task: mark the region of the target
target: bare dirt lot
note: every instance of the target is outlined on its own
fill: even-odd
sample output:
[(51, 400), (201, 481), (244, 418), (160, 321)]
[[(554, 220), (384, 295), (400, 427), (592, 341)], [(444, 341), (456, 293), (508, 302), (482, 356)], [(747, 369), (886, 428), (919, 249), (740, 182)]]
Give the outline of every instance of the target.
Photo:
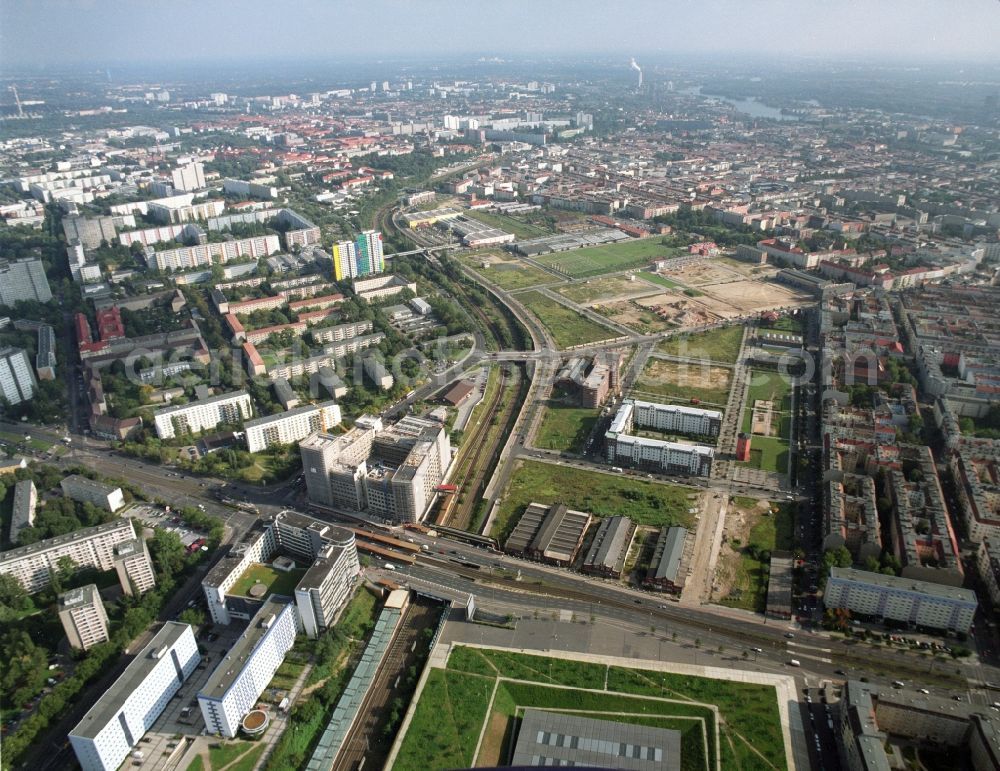
[(776, 283), (758, 281), (740, 280), (700, 287), (705, 294), (704, 301), (711, 309), (713, 300), (717, 300), (724, 307), (728, 307), (740, 312), (752, 312), (780, 308), (797, 307), (815, 301), (811, 296)]
[(654, 358), (649, 359), (648, 363), (636, 382), (635, 390), (649, 394), (670, 397), (674, 399), (696, 399), (713, 404), (724, 405), (728, 399), (731, 377), (731, 370), (725, 367), (702, 364), (689, 364)]
[(671, 319), (662, 317), (653, 310), (635, 301), (621, 300), (622, 301), (593, 305), (594, 310), (610, 320), (628, 327), (642, 334), (649, 334), (668, 330), (676, 328), (678, 324)]
[(777, 428), (780, 423), (780, 415), (773, 410), (773, 402), (766, 400), (758, 400), (754, 402), (752, 410), (752, 433), (757, 435), (770, 436), (777, 436)]
[(638, 298), (635, 302), (652, 311), (672, 326), (700, 326), (721, 320), (723, 316), (709, 311), (702, 302), (702, 298), (692, 299), (684, 295), (679, 291), (668, 291), (659, 294)]

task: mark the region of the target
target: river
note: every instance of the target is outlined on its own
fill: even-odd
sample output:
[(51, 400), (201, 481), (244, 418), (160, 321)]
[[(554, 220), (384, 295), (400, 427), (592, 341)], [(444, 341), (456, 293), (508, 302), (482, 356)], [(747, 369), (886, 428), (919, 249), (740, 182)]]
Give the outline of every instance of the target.
[(681, 89), (678, 93), (711, 97), (727, 103), (738, 111), (754, 117), (793, 121), (798, 120), (798, 116), (783, 114), (780, 110), (766, 105), (754, 98), (739, 100), (708, 94), (703, 94), (701, 86)]

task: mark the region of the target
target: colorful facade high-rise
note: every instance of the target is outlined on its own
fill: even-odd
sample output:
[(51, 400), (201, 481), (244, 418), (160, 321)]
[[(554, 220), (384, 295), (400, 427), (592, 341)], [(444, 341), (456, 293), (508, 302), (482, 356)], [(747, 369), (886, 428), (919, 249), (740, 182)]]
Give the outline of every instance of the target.
[(371, 230), (359, 234), (354, 241), (343, 241), (333, 245), (334, 278), (339, 281), (384, 272), (383, 244), (381, 232)]

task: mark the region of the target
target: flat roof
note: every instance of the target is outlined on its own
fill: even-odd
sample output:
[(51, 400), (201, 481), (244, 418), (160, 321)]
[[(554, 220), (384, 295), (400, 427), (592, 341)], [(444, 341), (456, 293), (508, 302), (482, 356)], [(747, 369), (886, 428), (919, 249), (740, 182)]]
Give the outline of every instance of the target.
[(612, 768), (627, 771), (672, 771), (680, 768), (681, 754), (681, 735), (679, 731), (614, 721), (610, 719), (596, 719), (538, 709), (529, 708), (524, 711), (511, 764), (515, 767), (558, 765), (574, 765), (592, 768)]
[[(277, 422), (283, 419), (307, 414), (331, 407), (336, 406), (337, 402), (333, 400), (329, 400), (321, 403), (305, 405), (288, 410), (272, 415), (250, 420), (244, 422), (244, 429), (249, 429)], [(286, 379), (274, 380), (276, 387), (279, 382), (284, 382), (286, 387), (288, 387), (291, 395), (294, 396), (294, 391), (291, 390)]]
[(898, 591), (910, 591), (928, 595), (942, 599), (977, 604), (977, 599), (974, 591), (958, 587), (954, 587), (907, 578), (892, 576), (849, 568), (841, 568), (833, 567), (830, 572), (830, 577), (838, 580), (862, 583)]
[[(71, 488), (75, 487), (80, 488), (87, 488), (105, 495), (109, 495), (121, 488), (116, 486), (102, 483), (79, 475), (71, 475), (63, 478), (60, 482), (60, 486), (67, 485)], [(65, 487), (63, 489), (65, 493)]]
[(199, 399), (185, 404), (163, 408), (154, 412), (154, 417), (158, 416), (171, 414), (202, 406), (210, 405), (215, 403), (240, 399), (244, 397), (249, 398), (248, 392), (244, 390), (238, 390), (208, 397), (203, 399)]
[(137, 690), (159, 661), (159, 657), (155, 658), (151, 655), (163, 647), (172, 648), (184, 634), (191, 629), (190, 625), (168, 620), (164, 625), (126, 668), (120, 677), (107, 689), (71, 732), (71, 736), (93, 739), (110, 722), (116, 717), (126, 699)]
[(54, 548), (78, 541), (83, 541), (127, 527), (131, 538), (135, 538), (135, 533), (130, 520), (121, 517), (110, 522), (57, 536), (11, 550), (0, 552), (0, 564), (8, 564), (19, 559)]
[(282, 613), (293, 608), (294, 602), (292, 598), (272, 594), (263, 604), (251, 621), (248, 627), (232, 646), (226, 656), (222, 659), (198, 694), (198, 698), (222, 699), (239, 676), (261, 642), (274, 624), (264, 624), (272, 615), (276, 618)]
[(98, 590), (96, 584), (90, 584), (75, 588), (63, 593), (58, 596), (58, 605), (61, 610), (90, 605), (94, 605), (101, 602)]

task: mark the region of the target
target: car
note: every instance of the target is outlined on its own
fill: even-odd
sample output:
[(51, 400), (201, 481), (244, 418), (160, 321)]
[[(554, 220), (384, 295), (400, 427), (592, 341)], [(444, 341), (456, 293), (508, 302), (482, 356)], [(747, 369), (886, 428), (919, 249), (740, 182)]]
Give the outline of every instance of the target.
[(952, 696), (952, 699), (958, 702), (962, 702), (964, 698), (960, 695), (957, 695), (957, 694)]
[(784, 637), (789, 639), (793, 639), (795, 636), (792, 632), (788, 632), (784, 634)]
[(919, 687), (918, 692), (922, 694), (927, 695), (930, 693), (928, 689), (924, 688), (920, 688)]

